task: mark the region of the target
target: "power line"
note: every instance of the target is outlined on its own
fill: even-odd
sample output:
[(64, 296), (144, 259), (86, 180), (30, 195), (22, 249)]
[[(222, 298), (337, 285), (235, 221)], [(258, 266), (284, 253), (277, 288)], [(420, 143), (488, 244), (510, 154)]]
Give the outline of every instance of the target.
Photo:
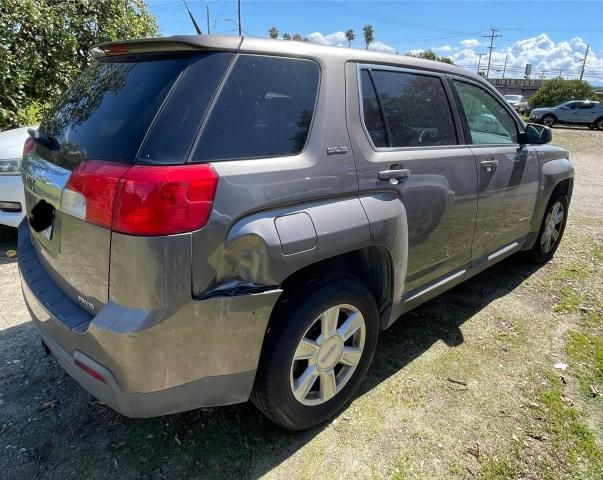
[(491, 33), (488, 35), (481, 35), (485, 38), (490, 38), (490, 46), (488, 47), (489, 51), (488, 61), (488, 65), (486, 73), (486, 78), (489, 78), (490, 67), (491, 61), (492, 52), (494, 48), (493, 46), (494, 40), (495, 38), (499, 38), (503, 36), (499, 32), (499, 30), (495, 29), (491, 27), (491, 29), (490, 27)]

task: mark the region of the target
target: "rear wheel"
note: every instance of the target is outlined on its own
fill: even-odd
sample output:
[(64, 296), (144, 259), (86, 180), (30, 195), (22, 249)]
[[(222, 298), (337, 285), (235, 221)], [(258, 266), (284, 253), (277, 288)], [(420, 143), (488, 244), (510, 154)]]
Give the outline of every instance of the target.
[(596, 128), (599, 130), (603, 130), (603, 117), (601, 118), (599, 118), (595, 123)]
[(549, 114), (546, 114), (542, 119), (542, 124), (550, 128), (555, 124), (556, 120), (554, 116)]
[(558, 247), (564, 232), (567, 220), (568, 206), (568, 199), (566, 195), (560, 192), (555, 192), (552, 196), (548, 204), (541, 226), (538, 238), (532, 249), (526, 252), (529, 258), (536, 263), (542, 264), (548, 262), (554, 255)]
[(324, 421), (338, 412), (349, 402), (365, 375), (375, 351), (379, 328), (377, 307), (370, 291), (357, 279), (345, 276), (308, 282), (283, 299), (276, 307), (267, 333), (252, 395), (252, 401), (263, 413), (280, 426), (292, 430), (299, 430), (309, 428)]

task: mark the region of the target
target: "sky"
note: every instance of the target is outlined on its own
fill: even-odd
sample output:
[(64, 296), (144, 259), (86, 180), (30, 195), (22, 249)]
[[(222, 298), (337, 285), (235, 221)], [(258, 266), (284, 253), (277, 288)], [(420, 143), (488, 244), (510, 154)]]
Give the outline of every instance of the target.
[[(526, 63), (532, 64), (532, 78), (553, 78), (560, 74), (566, 78), (578, 78), (588, 43), (590, 47), (583, 77), (595, 85), (603, 85), (603, 1), (513, 1), (366, 1), (342, 0), (308, 1), (281, 0), (277, 1), (241, 0), (242, 29), (245, 35), (268, 37), (268, 30), (274, 26), (279, 30), (279, 36), (286, 32), (291, 34), (298, 33), (316, 43), (349, 47), (343, 33), (351, 27), (357, 34), (351, 48), (364, 48), (361, 29), (366, 23), (374, 26), (375, 40), (369, 49), (400, 54), (430, 49), (439, 55), (451, 57), (454, 63), (475, 71), (487, 68), (491, 28), (496, 29), (496, 35), (491, 60), (490, 77), (501, 77), (505, 69), (505, 78), (522, 78)], [(186, 0), (204, 34), (207, 26), (206, 7), (210, 7), (210, 32), (225, 35), (237, 35), (237, 0)], [(156, 15), (162, 35), (195, 34), (182, 0), (147, 0), (150, 10)], [(484, 54), (479, 62), (479, 53)]]

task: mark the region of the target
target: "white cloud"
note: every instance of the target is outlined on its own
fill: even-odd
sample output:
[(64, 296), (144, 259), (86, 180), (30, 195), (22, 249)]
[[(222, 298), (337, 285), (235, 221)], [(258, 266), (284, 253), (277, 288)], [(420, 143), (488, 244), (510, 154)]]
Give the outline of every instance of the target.
[(384, 53), (389, 53), (393, 54), (397, 51), (392, 47), (384, 43), (379, 41), (375, 41), (370, 44), (368, 48), (369, 50)]
[[(347, 46), (348, 44), (344, 31), (338, 31), (325, 35), (319, 32), (310, 33), (307, 37), (310, 42), (322, 45), (337, 46)], [(369, 45), (369, 50), (387, 53), (395, 53), (395, 49), (392, 47), (380, 41), (375, 41)], [(363, 43), (362, 35), (357, 33), (354, 43), (359, 45), (359, 44)]]
[(450, 46), (451, 45), (444, 45), (440, 47), (431, 47), (431, 50), (437, 53), (449, 53), (459, 49), (458, 48)]
[[(560, 69), (564, 77), (576, 78), (579, 73), (587, 46), (585, 41), (578, 37), (563, 41), (555, 42), (548, 35), (543, 33), (535, 37), (520, 40), (507, 47), (500, 46), (492, 53), (490, 77), (501, 77), (506, 57), (507, 59), (506, 77), (522, 78), (526, 63), (532, 64), (532, 78), (539, 78), (543, 70), (546, 78), (551, 78), (559, 74)], [(452, 55), (452, 59), (456, 64), (476, 70), (479, 58), (473, 48), (468, 47)], [(601, 74), (603, 70), (603, 59), (599, 59), (592, 50), (588, 56), (585, 77), (589, 80), (600, 82)], [(486, 55), (481, 58), (481, 69), (485, 68), (488, 60)], [(592, 73), (589, 76), (589, 69)]]
[(476, 39), (466, 39), (459, 42), (465, 47), (470, 48), (471, 48), (475, 47), (479, 45), (480, 45), (480, 41)]

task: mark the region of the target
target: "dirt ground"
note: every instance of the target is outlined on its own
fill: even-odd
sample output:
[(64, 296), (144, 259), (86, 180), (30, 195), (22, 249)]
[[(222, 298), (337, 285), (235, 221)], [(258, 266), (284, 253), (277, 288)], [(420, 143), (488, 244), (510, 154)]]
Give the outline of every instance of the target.
[(41, 348), (39, 339), (22, 300), (15, 258), (8, 258), (5, 251), (16, 248), (16, 231), (4, 228), (0, 232), (0, 477), (13, 479), (124, 478), (266, 478), (525, 479), (603, 479), (603, 399), (596, 391), (603, 392), (603, 132), (555, 128), (553, 141), (569, 149), (576, 167), (576, 183), (565, 237), (554, 260), (540, 269), (514, 256), (405, 316), (381, 336), (373, 367), (354, 402), (334, 421), (305, 433), (287, 433), (273, 426), (249, 404), (197, 411), (154, 419), (134, 420), (121, 417), (87, 394)]

